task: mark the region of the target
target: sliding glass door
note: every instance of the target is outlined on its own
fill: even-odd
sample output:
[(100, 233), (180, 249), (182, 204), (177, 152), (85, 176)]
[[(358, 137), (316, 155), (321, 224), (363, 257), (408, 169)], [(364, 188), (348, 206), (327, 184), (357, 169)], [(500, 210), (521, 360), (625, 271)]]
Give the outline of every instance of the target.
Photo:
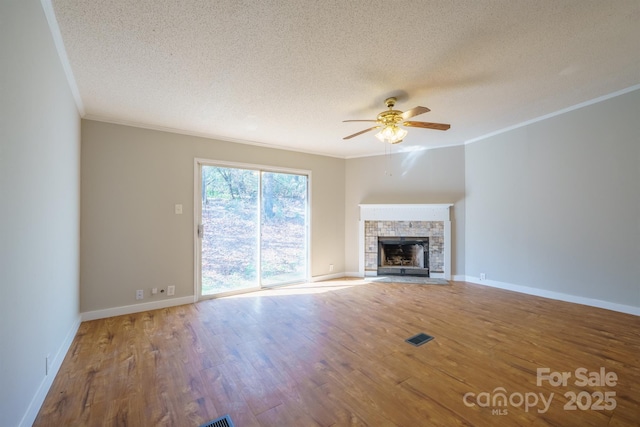
[(306, 281), (308, 273), (308, 176), (304, 174), (199, 163), (200, 199), (198, 229), (199, 290), (201, 296), (210, 296), (247, 291), (263, 287)]
[(287, 173), (262, 172), (261, 247), (261, 282), (263, 286), (269, 286), (302, 281), (306, 280), (308, 255), (307, 244), (307, 176)]
[(258, 268), (259, 260), (259, 171), (210, 166), (202, 165), (202, 204), (200, 226), (201, 256), (201, 295), (208, 295), (259, 288)]

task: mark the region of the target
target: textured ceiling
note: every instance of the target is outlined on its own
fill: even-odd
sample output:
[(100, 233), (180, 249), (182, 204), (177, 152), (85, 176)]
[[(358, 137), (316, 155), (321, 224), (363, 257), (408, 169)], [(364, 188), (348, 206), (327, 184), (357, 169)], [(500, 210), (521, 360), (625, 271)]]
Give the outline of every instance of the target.
[(341, 138), (369, 127), (366, 123), (341, 123), (346, 119), (372, 119), (385, 108), (383, 99), (394, 94), (400, 98), (395, 108), (404, 111), (421, 104), (432, 110), (412, 120), (451, 123), (450, 131), (408, 128), (409, 134), (393, 151), (456, 145), (621, 90), (640, 84), (640, 0), (483, 0), (403, 1), (215, 0), (51, 0), (86, 118), (164, 129), (232, 141), (254, 143), (347, 158), (385, 153), (390, 147), (376, 140), (373, 131), (344, 142)]

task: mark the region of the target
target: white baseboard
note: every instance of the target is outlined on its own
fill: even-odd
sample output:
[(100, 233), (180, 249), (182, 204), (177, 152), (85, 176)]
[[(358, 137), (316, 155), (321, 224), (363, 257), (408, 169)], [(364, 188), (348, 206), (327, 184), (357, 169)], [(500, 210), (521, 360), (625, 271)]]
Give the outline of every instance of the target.
[(310, 283), (329, 280), (345, 277), (345, 273), (331, 273), (333, 274), (316, 276), (311, 277), (309, 281)]
[(20, 422), (19, 427), (27, 427), (32, 426), (49, 391), (67, 353), (78, 331), (81, 321), (80, 315), (78, 317), (68, 332), (63, 342), (50, 363), (49, 371), (42, 381), (30, 403), (25, 414)]
[(360, 273), (356, 271), (357, 272), (345, 272), (344, 275), (346, 277), (353, 277), (357, 278), (358, 277), (362, 277)]
[(145, 303), (131, 305), (111, 308), (87, 312), (81, 313), (81, 321), (87, 321), (135, 313), (181, 305), (193, 303), (196, 301), (193, 296), (175, 298)]
[(465, 278), (460, 279), (471, 283), (508, 290), (531, 295), (573, 303), (595, 307), (640, 316), (640, 307), (632, 306), (606, 301), (567, 294), (548, 290), (519, 285), (492, 280), (482, 280), (476, 277), (470, 276), (460, 276)]
[(466, 281), (467, 277), (468, 276), (462, 275), (453, 275), (452, 280), (455, 281)]

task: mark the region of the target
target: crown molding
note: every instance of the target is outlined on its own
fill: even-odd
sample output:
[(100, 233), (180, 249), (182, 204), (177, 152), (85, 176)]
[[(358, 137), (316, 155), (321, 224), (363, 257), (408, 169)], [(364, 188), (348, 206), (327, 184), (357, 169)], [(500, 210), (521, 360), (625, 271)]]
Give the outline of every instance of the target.
[(55, 47), (62, 65), (65, 75), (79, 114), (82, 118), (85, 114), (85, 110), (79, 91), (66, 51), (60, 30), (51, 1), (52, 0), (41, 0), (42, 7), (54, 42)]

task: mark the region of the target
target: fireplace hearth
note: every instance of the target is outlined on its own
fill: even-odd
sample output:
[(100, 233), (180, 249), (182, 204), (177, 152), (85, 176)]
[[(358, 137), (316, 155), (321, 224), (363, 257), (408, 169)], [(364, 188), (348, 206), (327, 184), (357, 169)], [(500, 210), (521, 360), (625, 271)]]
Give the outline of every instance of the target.
[(429, 237), (378, 237), (378, 262), (377, 275), (401, 275), (429, 277)]

